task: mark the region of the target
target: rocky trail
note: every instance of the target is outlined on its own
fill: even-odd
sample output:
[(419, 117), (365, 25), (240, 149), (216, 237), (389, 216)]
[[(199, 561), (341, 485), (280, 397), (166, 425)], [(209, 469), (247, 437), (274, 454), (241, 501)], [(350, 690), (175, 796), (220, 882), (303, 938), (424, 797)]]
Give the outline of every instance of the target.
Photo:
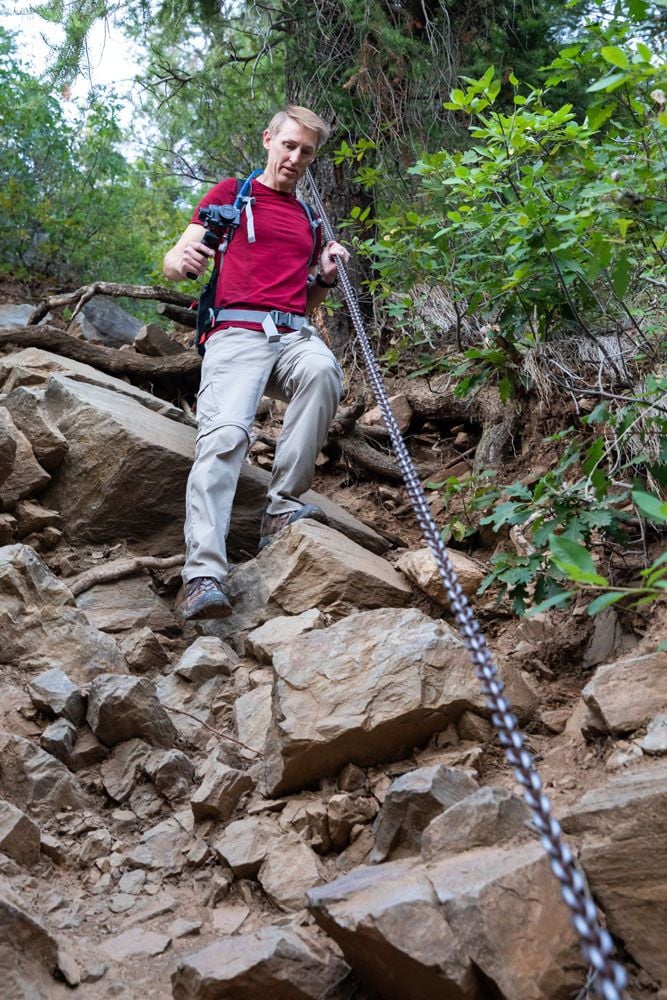
[[(282, 408), (260, 408), (255, 439), (242, 474), (230, 533), (232, 616), (225, 621), (183, 625), (179, 612), (184, 490), (196, 440), (190, 406), (84, 363), (23, 342), (29, 309), (0, 306), (0, 946), (0, 995), (4, 998), (166, 998), (206, 1000), (580, 1000), (593, 995), (574, 931), (514, 778), (495, 740), (484, 698), (448, 612), (432, 558), (420, 541), (399, 482), (371, 471), (363, 433), (332, 457), (324, 453), (311, 499), (324, 507), (331, 524), (298, 521), (257, 555), (259, 525)], [(635, 629), (612, 607), (592, 620), (582, 611), (519, 620), (488, 596), (473, 596), (487, 570), (489, 552), (451, 550), (454, 565), (477, 608), (544, 783), (630, 975), (629, 997), (667, 1000), (667, 653), (657, 651), (665, 621), (656, 613)], [(445, 441), (428, 415), (416, 423), (408, 392), (396, 387), (395, 409), (426, 479), (465, 464), (496, 423), (449, 416)], [(147, 357), (180, 350), (133, 324), (115, 339), (84, 316), (69, 335)], [(381, 452), (382, 431), (367, 405), (364, 421)]]

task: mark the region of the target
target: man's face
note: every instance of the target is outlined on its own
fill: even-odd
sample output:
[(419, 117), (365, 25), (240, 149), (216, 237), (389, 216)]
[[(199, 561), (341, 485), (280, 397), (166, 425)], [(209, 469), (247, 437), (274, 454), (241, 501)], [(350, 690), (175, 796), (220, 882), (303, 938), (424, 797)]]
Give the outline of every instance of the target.
[(271, 186), (280, 191), (291, 191), (315, 157), (317, 141), (317, 134), (288, 117), (280, 128), (272, 134), (266, 129), (263, 135), (263, 145), (268, 152), (267, 163), (264, 173)]

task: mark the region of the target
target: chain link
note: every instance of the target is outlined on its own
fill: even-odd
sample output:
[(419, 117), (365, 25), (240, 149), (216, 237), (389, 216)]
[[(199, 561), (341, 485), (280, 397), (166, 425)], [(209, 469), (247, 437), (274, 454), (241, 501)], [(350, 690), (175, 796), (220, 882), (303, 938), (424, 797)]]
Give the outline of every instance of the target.
[[(504, 686), (479, 624), (459, 583), (438, 528), (430, 512), (426, 497), (390, 406), (382, 376), (366, 333), (359, 305), (343, 262), (337, 260), (338, 276), (350, 313), (366, 366), (370, 383), (384, 419), (402, 476), (422, 533), (434, 555), (457, 627), (463, 639), (491, 713), (491, 719), (508, 762), (513, 767), (516, 780), (521, 785), (543, 848), (549, 857), (551, 869), (559, 883), (563, 900), (571, 912), (572, 923), (581, 940), (581, 950), (593, 973), (592, 986), (601, 1000), (623, 1000), (627, 979), (625, 969), (613, 959), (614, 946), (611, 936), (599, 921), (595, 904), (570, 848), (563, 840), (561, 827), (552, 812), (551, 802), (542, 789), (541, 780), (504, 691)], [(326, 239), (334, 240), (335, 236), (311, 172), (307, 175)]]

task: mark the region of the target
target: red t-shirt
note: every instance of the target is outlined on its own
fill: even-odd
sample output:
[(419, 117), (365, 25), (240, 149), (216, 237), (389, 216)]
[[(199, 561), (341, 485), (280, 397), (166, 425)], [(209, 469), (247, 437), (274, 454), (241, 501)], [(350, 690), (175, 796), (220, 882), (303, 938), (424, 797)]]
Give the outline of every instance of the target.
[[(294, 194), (275, 191), (254, 178), (252, 182), (253, 212), (256, 242), (248, 244), (246, 209), (242, 212), (240, 225), (230, 241), (218, 279), (216, 291), (216, 308), (250, 309), (267, 311), (276, 310), (304, 315), (306, 307), (306, 292), (308, 265), (313, 249), (312, 231), (305, 212)], [(217, 184), (204, 197), (194, 211), (191, 222), (201, 225), (198, 215), (200, 207), (233, 203), (236, 196), (237, 184), (235, 179), (229, 178)], [(261, 330), (261, 324), (223, 321), (214, 330), (233, 326)], [(320, 253), (321, 237), (318, 228), (315, 260)], [(221, 262), (216, 258), (216, 267)]]

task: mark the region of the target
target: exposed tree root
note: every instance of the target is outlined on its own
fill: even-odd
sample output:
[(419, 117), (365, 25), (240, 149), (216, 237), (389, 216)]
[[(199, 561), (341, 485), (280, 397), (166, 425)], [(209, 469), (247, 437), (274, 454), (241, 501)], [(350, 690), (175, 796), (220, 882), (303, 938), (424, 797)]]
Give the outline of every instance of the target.
[(75, 597), (94, 586), (101, 583), (106, 583), (139, 573), (145, 569), (154, 570), (170, 569), (183, 564), (186, 559), (182, 554), (169, 557), (140, 556), (121, 559), (109, 563), (94, 567), (64, 581)]
[(0, 348), (11, 343), (20, 349), (34, 347), (57, 353), (63, 356), (92, 366), (104, 372), (117, 376), (133, 376), (161, 383), (173, 383), (185, 377), (197, 375), (202, 361), (196, 351), (187, 351), (167, 357), (151, 358), (132, 351), (119, 350), (92, 344), (74, 337), (51, 325), (21, 327), (0, 327)]

